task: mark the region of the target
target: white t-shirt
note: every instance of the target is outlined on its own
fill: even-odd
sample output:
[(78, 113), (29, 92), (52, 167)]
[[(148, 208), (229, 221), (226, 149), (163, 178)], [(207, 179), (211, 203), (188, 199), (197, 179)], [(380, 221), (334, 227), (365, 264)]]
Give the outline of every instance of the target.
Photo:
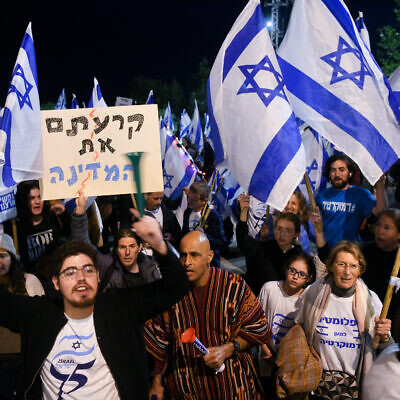
[(193, 231), (198, 225), (200, 221), (201, 213), (201, 211), (195, 212), (196, 211), (192, 211), (189, 217), (189, 231)]
[(162, 211), (161, 206), (156, 209), (151, 211), (146, 209), (145, 210), (153, 215), (160, 225), (161, 229), (163, 229), (163, 215)]
[(67, 317), (68, 321), (58, 335), (54, 344), (43, 365), (41, 372), (43, 399), (48, 400), (60, 398), (65, 399), (105, 399), (115, 400), (119, 397), (115, 382), (99, 348), (93, 321), (93, 313), (85, 319), (72, 319)]
[(329, 370), (339, 370), (354, 375), (358, 365), (361, 352), (361, 342), (359, 330), (352, 310), (352, 306), (354, 295), (349, 297), (339, 297), (331, 292), (326, 309), (316, 328), (316, 334), (314, 337), (314, 345), (321, 357), (323, 368)]
[[(295, 323), (294, 321), (297, 315), (304, 291), (301, 296), (288, 296), (283, 289), (283, 281), (271, 281), (264, 284), (259, 295), (259, 301), (266, 315), (268, 325), (271, 326), (272, 336), (271, 340), (268, 343), (268, 347), (276, 354), (280, 343), (287, 332)], [(270, 376), (272, 369), (272, 362), (261, 358), (261, 352), (259, 352), (259, 363), (261, 376)]]

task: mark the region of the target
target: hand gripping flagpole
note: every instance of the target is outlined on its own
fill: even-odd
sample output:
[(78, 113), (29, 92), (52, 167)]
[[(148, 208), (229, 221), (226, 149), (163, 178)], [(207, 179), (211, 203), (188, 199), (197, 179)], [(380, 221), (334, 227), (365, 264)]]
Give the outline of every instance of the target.
[[(194, 328), (188, 328), (182, 335), (180, 340), (184, 343), (192, 344), (194, 348), (198, 350), (203, 356), (209, 354), (209, 352), (207, 349), (197, 337), (196, 337)], [(225, 368), (225, 364), (223, 363), (219, 368), (215, 370), (215, 374), (223, 372)]]
[[(397, 251), (395, 262), (392, 271), (391, 276), (386, 293), (382, 309), (380, 315), (380, 319), (386, 319), (387, 315), (390, 305), (393, 293), (395, 287), (399, 288), (400, 284), (400, 280), (398, 277), (400, 266), (400, 245)], [(375, 335), (372, 346), (375, 349), (377, 349), (379, 345), (380, 339), (380, 335)]]
[[(304, 179), (306, 186), (312, 209), (313, 210), (315, 210), (317, 208), (315, 200), (311, 186), (309, 178), (307, 172), (305, 172), (304, 175)], [(321, 233), (322, 231), (323, 230), (320, 222), (319, 221), (316, 225), (316, 228), (317, 232)]]

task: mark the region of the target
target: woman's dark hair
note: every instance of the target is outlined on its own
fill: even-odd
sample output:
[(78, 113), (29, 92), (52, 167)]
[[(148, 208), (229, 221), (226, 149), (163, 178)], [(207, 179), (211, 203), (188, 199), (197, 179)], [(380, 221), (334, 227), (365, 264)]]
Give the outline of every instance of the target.
[(277, 217), (274, 224), (274, 229), (279, 221), (281, 220), (285, 220), (293, 223), (295, 228), (295, 232), (297, 235), (300, 231), (300, 225), (301, 225), (299, 216), (289, 212), (285, 213), (282, 213), (279, 215)]
[(285, 272), (291, 264), (296, 261), (299, 260), (303, 260), (307, 266), (307, 268), (308, 274), (311, 279), (308, 280), (304, 286), (307, 286), (315, 281), (316, 273), (316, 268), (313, 259), (306, 252), (302, 251), (298, 251), (291, 256), (285, 264), (284, 267)]
[[(17, 187), (17, 191), (15, 197), (16, 205), (18, 212), (18, 219), (25, 225), (29, 225), (31, 220), (31, 215), (28, 203), (29, 199), (30, 191), (33, 189), (40, 189), (38, 180), (32, 180), (30, 181), (21, 182)], [(44, 201), (42, 216), (44, 222), (49, 224), (50, 214), (50, 202)]]
[(11, 292), (16, 294), (20, 294), (24, 295), (27, 294), (25, 284), (24, 268), (22, 264), (16, 257), (13, 253), (7, 251), (11, 259), (11, 263), (8, 274), (10, 279), (9, 285), (7, 289)]
[(355, 175), (357, 171), (357, 166), (347, 155), (343, 154), (335, 154), (331, 156), (330, 156), (326, 162), (324, 168), (323, 176), (330, 182), (330, 175), (331, 165), (335, 162), (339, 160), (345, 162), (350, 174), (349, 177), (349, 182), (350, 184), (354, 182)]
[(143, 243), (142, 239), (134, 232), (130, 229), (126, 228), (121, 228), (115, 233), (114, 238), (114, 249), (117, 249), (119, 242), (120, 239), (123, 238), (128, 237), (132, 238), (136, 240), (138, 246)]

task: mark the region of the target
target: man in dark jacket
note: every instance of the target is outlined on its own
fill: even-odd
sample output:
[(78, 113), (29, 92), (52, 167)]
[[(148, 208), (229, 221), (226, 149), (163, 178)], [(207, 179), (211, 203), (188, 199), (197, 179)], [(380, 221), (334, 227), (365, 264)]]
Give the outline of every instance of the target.
[(46, 297), (30, 297), (11, 294), (4, 290), (0, 290), (0, 324), (21, 334), (22, 358), (18, 387), (18, 399), (42, 399), (64, 398), (63, 394), (68, 393), (70, 399), (93, 398), (116, 399), (148, 399), (146, 360), (142, 334), (143, 322), (171, 307), (189, 290), (188, 280), (176, 257), (163, 240), (161, 231), (156, 221), (149, 217), (144, 217), (133, 225), (140, 237), (150, 244), (157, 255), (163, 278), (147, 285), (124, 289), (110, 289), (103, 293), (98, 293), (99, 274), (94, 264), (96, 251), (85, 243), (71, 242), (61, 247), (57, 252), (53, 282), (62, 295), (62, 302)]

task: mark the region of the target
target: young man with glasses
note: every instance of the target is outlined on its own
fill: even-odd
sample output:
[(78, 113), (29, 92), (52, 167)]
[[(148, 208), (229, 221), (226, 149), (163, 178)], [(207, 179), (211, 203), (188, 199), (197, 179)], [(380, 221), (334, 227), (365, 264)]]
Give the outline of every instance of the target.
[(71, 242), (59, 248), (55, 260), (53, 283), (62, 295), (62, 302), (46, 297), (27, 298), (0, 290), (0, 324), (21, 334), (22, 344), (22, 360), (18, 386), (20, 399), (50, 399), (59, 398), (80, 399), (85, 398), (114, 399), (148, 399), (146, 366), (142, 330), (143, 322), (171, 307), (186, 293), (189, 287), (188, 280), (176, 257), (164, 241), (157, 221), (149, 217), (144, 217), (133, 225), (139, 236), (150, 244), (157, 255), (163, 278), (147, 285), (126, 289), (111, 288), (106, 293), (98, 293), (99, 274), (95, 266), (95, 250), (87, 244), (80, 242)]

